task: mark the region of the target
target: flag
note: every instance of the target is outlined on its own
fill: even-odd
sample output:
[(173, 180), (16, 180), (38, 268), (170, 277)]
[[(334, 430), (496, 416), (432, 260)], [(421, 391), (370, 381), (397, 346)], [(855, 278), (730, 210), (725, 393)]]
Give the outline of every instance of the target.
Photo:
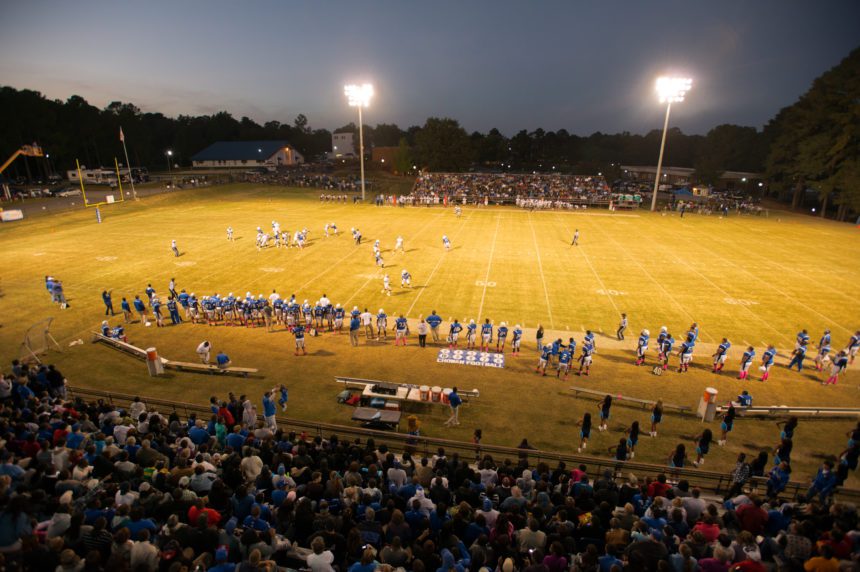
[(125, 140), (124, 135), (122, 128), (123, 127), (120, 127), (119, 132), (119, 139), (122, 143)]

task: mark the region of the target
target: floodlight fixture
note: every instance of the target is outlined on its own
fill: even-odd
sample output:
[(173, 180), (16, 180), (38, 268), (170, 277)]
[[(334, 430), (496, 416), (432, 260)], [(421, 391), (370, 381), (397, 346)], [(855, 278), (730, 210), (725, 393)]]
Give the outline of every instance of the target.
[(684, 101), (685, 94), (691, 89), (692, 84), (692, 80), (688, 78), (668, 77), (664, 76), (658, 78), (656, 82), (656, 88), (660, 103), (675, 103)]
[(353, 84), (349, 84), (344, 87), (344, 92), (348, 99), (349, 105), (355, 107), (368, 107), (371, 98), (374, 94), (374, 89), (372, 84), (366, 83), (361, 85)]

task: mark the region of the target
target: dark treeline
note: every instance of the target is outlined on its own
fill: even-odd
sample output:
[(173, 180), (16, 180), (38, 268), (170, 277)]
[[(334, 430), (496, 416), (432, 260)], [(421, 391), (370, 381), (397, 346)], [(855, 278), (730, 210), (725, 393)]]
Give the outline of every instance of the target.
[[(208, 116), (167, 117), (159, 113), (145, 113), (131, 103), (115, 102), (100, 110), (78, 95), (72, 96), (65, 101), (47, 99), (39, 92), (2, 87), (0, 91), (0, 152), (6, 157), (22, 144), (36, 141), (51, 154), (52, 167), (59, 172), (73, 168), (75, 159), (88, 166), (111, 165), (115, 156), (123, 162), (118, 133), (121, 125), (127, 139), (131, 163), (157, 170), (166, 168), (166, 150), (173, 150), (173, 162), (188, 166), (192, 155), (218, 140), (283, 139), (292, 143), (310, 161), (330, 150), (331, 131), (312, 128), (304, 115), (299, 115), (290, 124), (271, 121), (261, 125), (246, 117), (237, 119), (225, 111)], [(567, 131), (523, 130), (511, 137), (506, 137), (496, 129), (468, 134), (454, 119), (429, 118), (424, 125), (403, 129), (390, 123), (364, 127), (366, 147), (406, 145), (409, 161), (431, 170), (464, 170), (476, 165), (514, 170), (534, 170), (589, 173), (610, 168), (611, 164), (655, 164), (661, 132), (654, 130), (645, 135), (627, 133), (578, 136)], [(688, 135), (675, 128), (668, 133), (666, 165), (702, 168), (703, 177), (712, 178), (725, 169), (756, 171), (763, 169), (767, 146), (762, 134), (754, 128), (722, 124), (705, 135)], [(358, 128), (351, 123), (334, 131), (354, 131)]]

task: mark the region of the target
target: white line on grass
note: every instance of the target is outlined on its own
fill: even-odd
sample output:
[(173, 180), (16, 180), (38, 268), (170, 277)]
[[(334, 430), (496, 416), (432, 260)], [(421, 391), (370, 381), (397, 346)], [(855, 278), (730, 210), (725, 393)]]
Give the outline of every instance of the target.
[(542, 263), (540, 253), (540, 249), (537, 242), (536, 234), (532, 220), (531, 211), (528, 214), (528, 220), (532, 231), (534, 244), (535, 246), (540, 275), (542, 281), (547, 307), (548, 316), (550, 320), (550, 327), (554, 330), (554, 325), (548, 293), (547, 285), (542, 267)]
[(484, 282), (483, 290), (477, 320), (480, 324), (487, 286), (487, 281), (488, 283), (492, 263), (492, 259), (495, 247), (501, 216), (501, 212), (497, 216), (497, 223), (493, 238), (490, 255), (489, 257), (487, 270)]
[[(592, 264), (585, 251), (585, 247), (580, 245), (575, 248), (583, 257), (595, 277), (603, 290), (605, 295), (609, 300), (617, 314), (621, 313), (612, 296), (608, 294), (607, 288)], [(565, 232), (568, 236), (572, 236), (567, 225), (564, 225)], [(557, 217), (559, 213), (554, 213)]]
[[(444, 250), (443, 252), (427, 279), (424, 283), (422, 288), (418, 292), (415, 298), (409, 308), (404, 315), (409, 316), (414, 307), (427, 287), (443, 261), (447, 258), (450, 253)], [(464, 227), (466, 222), (473, 216), (471, 212), (467, 217), (463, 218), (455, 235), (458, 236)]]
[[(629, 254), (628, 249), (623, 248), (612, 236), (601, 229), (599, 225), (597, 225), (598, 230), (606, 237), (619, 247), (626, 257), (632, 261), (668, 298), (670, 300), (693, 322), (697, 321), (674, 296), (673, 297), (659, 281), (655, 279), (651, 273), (633, 256)], [(715, 341), (713, 337), (706, 332), (703, 333), (710, 338), (711, 343)]]

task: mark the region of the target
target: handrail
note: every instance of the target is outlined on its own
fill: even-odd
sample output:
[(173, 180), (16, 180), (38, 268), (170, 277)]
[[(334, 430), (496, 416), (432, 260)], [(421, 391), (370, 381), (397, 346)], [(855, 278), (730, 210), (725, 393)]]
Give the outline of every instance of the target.
[[(470, 455), (483, 456), (489, 453), (500, 460), (506, 457), (525, 458), (534, 463), (563, 461), (569, 466), (588, 465), (592, 476), (600, 475), (608, 469), (618, 479), (625, 473), (634, 473), (656, 475), (663, 473), (673, 479), (687, 479), (705, 492), (717, 495), (723, 494), (730, 488), (731, 474), (692, 468), (671, 468), (654, 464), (635, 461), (622, 461), (586, 455), (534, 449), (527, 450), (499, 445), (482, 444), (476, 447), (473, 443), (434, 437), (419, 436), (278, 416), (275, 420), (282, 429), (299, 430), (311, 436), (325, 438), (331, 435), (361, 439), (373, 438), (379, 445), (384, 443), (394, 452), (409, 452), (413, 455), (419, 453), (429, 457), (439, 448), (444, 448), (447, 454), (455, 452), (466, 458)], [(78, 387), (67, 386), (67, 393), (83, 398), (107, 399), (110, 403), (129, 404), (137, 397), (146, 405), (165, 407), (177, 412), (182, 411), (187, 418), (190, 413), (212, 415), (208, 406)], [(840, 486), (834, 495), (838, 500), (860, 503), (860, 490)], [(807, 491), (809, 485), (796, 481), (789, 481), (783, 494), (792, 497)], [(767, 478), (754, 476), (750, 481), (752, 492), (766, 489)]]

